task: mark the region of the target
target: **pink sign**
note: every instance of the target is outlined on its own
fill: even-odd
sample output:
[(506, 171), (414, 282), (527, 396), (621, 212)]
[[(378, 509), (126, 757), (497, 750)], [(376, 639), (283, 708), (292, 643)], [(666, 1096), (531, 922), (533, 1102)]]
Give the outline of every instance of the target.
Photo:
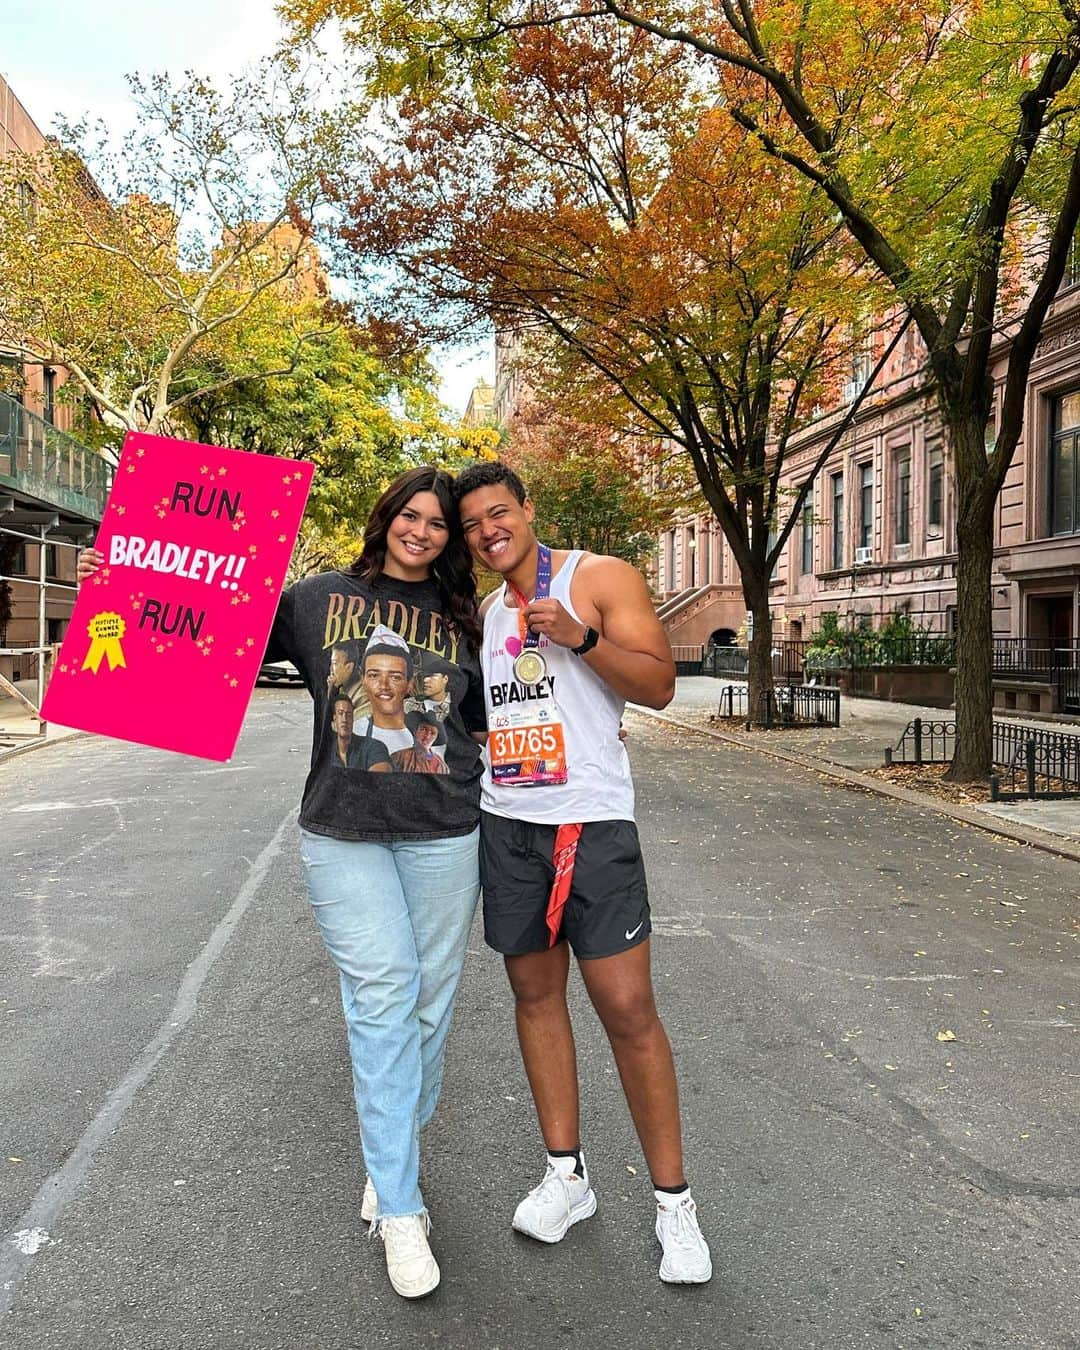
[(41, 712), (48, 721), (215, 760), (227, 760), (233, 752), (265, 649), (313, 475), (313, 464), (129, 432), (95, 545), (107, 561), (81, 588)]

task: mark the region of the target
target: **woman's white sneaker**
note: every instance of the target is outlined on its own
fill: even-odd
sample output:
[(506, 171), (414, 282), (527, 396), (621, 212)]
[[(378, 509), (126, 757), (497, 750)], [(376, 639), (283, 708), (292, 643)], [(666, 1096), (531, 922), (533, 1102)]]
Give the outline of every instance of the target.
[(544, 1179), (518, 1205), (511, 1223), (514, 1229), (542, 1242), (553, 1243), (560, 1241), (572, 1225), (595, 1214), (597, 1206), (596, 1196), (589, 1183), (587, 1169), (582, 1161), (581, 1175), (574, 1174), (575, 1160), (571, 1157), (553, 1157), (549, 1155)]
[(365, 1181), (361, 1210), (361, 1217), (362, 1221), (369, 1224), (374, 1221), (377, 1213), (377, 1193), (369, 1175)]
[(663, 1200), (657, 1192), (656, 1236), (663, 1248), (663, 1255), (659, 1271), (660, 1280), (670, 1283), (705, 1283), (713, 1276), (710, 1250), (698, 1224), (695, 1204), (688, 1191), (678, 1196), (666, 1195)]
[(430, 1226), (427, 1215), (385, 1217), (378, 1222), (378, 1233), (384, 1244), (388, 1275), (392, 1286), (399, 1295), (406, 1298), (419, 1298), (432, 1292), (440, 1283), (440, 1270), (431, 1251), (427, 1236)]

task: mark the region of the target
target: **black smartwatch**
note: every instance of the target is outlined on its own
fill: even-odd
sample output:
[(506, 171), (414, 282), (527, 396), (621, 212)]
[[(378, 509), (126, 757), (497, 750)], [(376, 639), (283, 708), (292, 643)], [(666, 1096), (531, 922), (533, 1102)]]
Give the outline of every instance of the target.
[(583, 656), (595, 648), (599, 640), (600, 635), (597, 630), (590, 626), (586, 626), (585, 635), (581, 643), (577, 646), (570, 649), (576, 655)]

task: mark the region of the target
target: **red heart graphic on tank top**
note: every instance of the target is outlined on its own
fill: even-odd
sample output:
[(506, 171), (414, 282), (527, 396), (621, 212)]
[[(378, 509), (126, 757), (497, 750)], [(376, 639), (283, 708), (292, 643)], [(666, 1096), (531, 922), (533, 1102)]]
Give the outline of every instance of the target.
[(516, 636), (511, 636), (506, 639), (505, 647), (508, 654), (512, 657), (517, 657), (520, 653), (522, 649), (522, 640)]

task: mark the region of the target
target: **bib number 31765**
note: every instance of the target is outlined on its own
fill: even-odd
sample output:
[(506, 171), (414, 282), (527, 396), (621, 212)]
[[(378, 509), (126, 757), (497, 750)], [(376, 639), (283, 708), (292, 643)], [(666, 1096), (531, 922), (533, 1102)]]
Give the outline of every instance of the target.
[(566, 783), (567, 779), (565, 743), (562, 722), (556, 719), (537, 721), (533, 710), (516, 710), (502, 715), (489, 731), (488, 746), (493, 784), (500, 786), (535, 786)]

